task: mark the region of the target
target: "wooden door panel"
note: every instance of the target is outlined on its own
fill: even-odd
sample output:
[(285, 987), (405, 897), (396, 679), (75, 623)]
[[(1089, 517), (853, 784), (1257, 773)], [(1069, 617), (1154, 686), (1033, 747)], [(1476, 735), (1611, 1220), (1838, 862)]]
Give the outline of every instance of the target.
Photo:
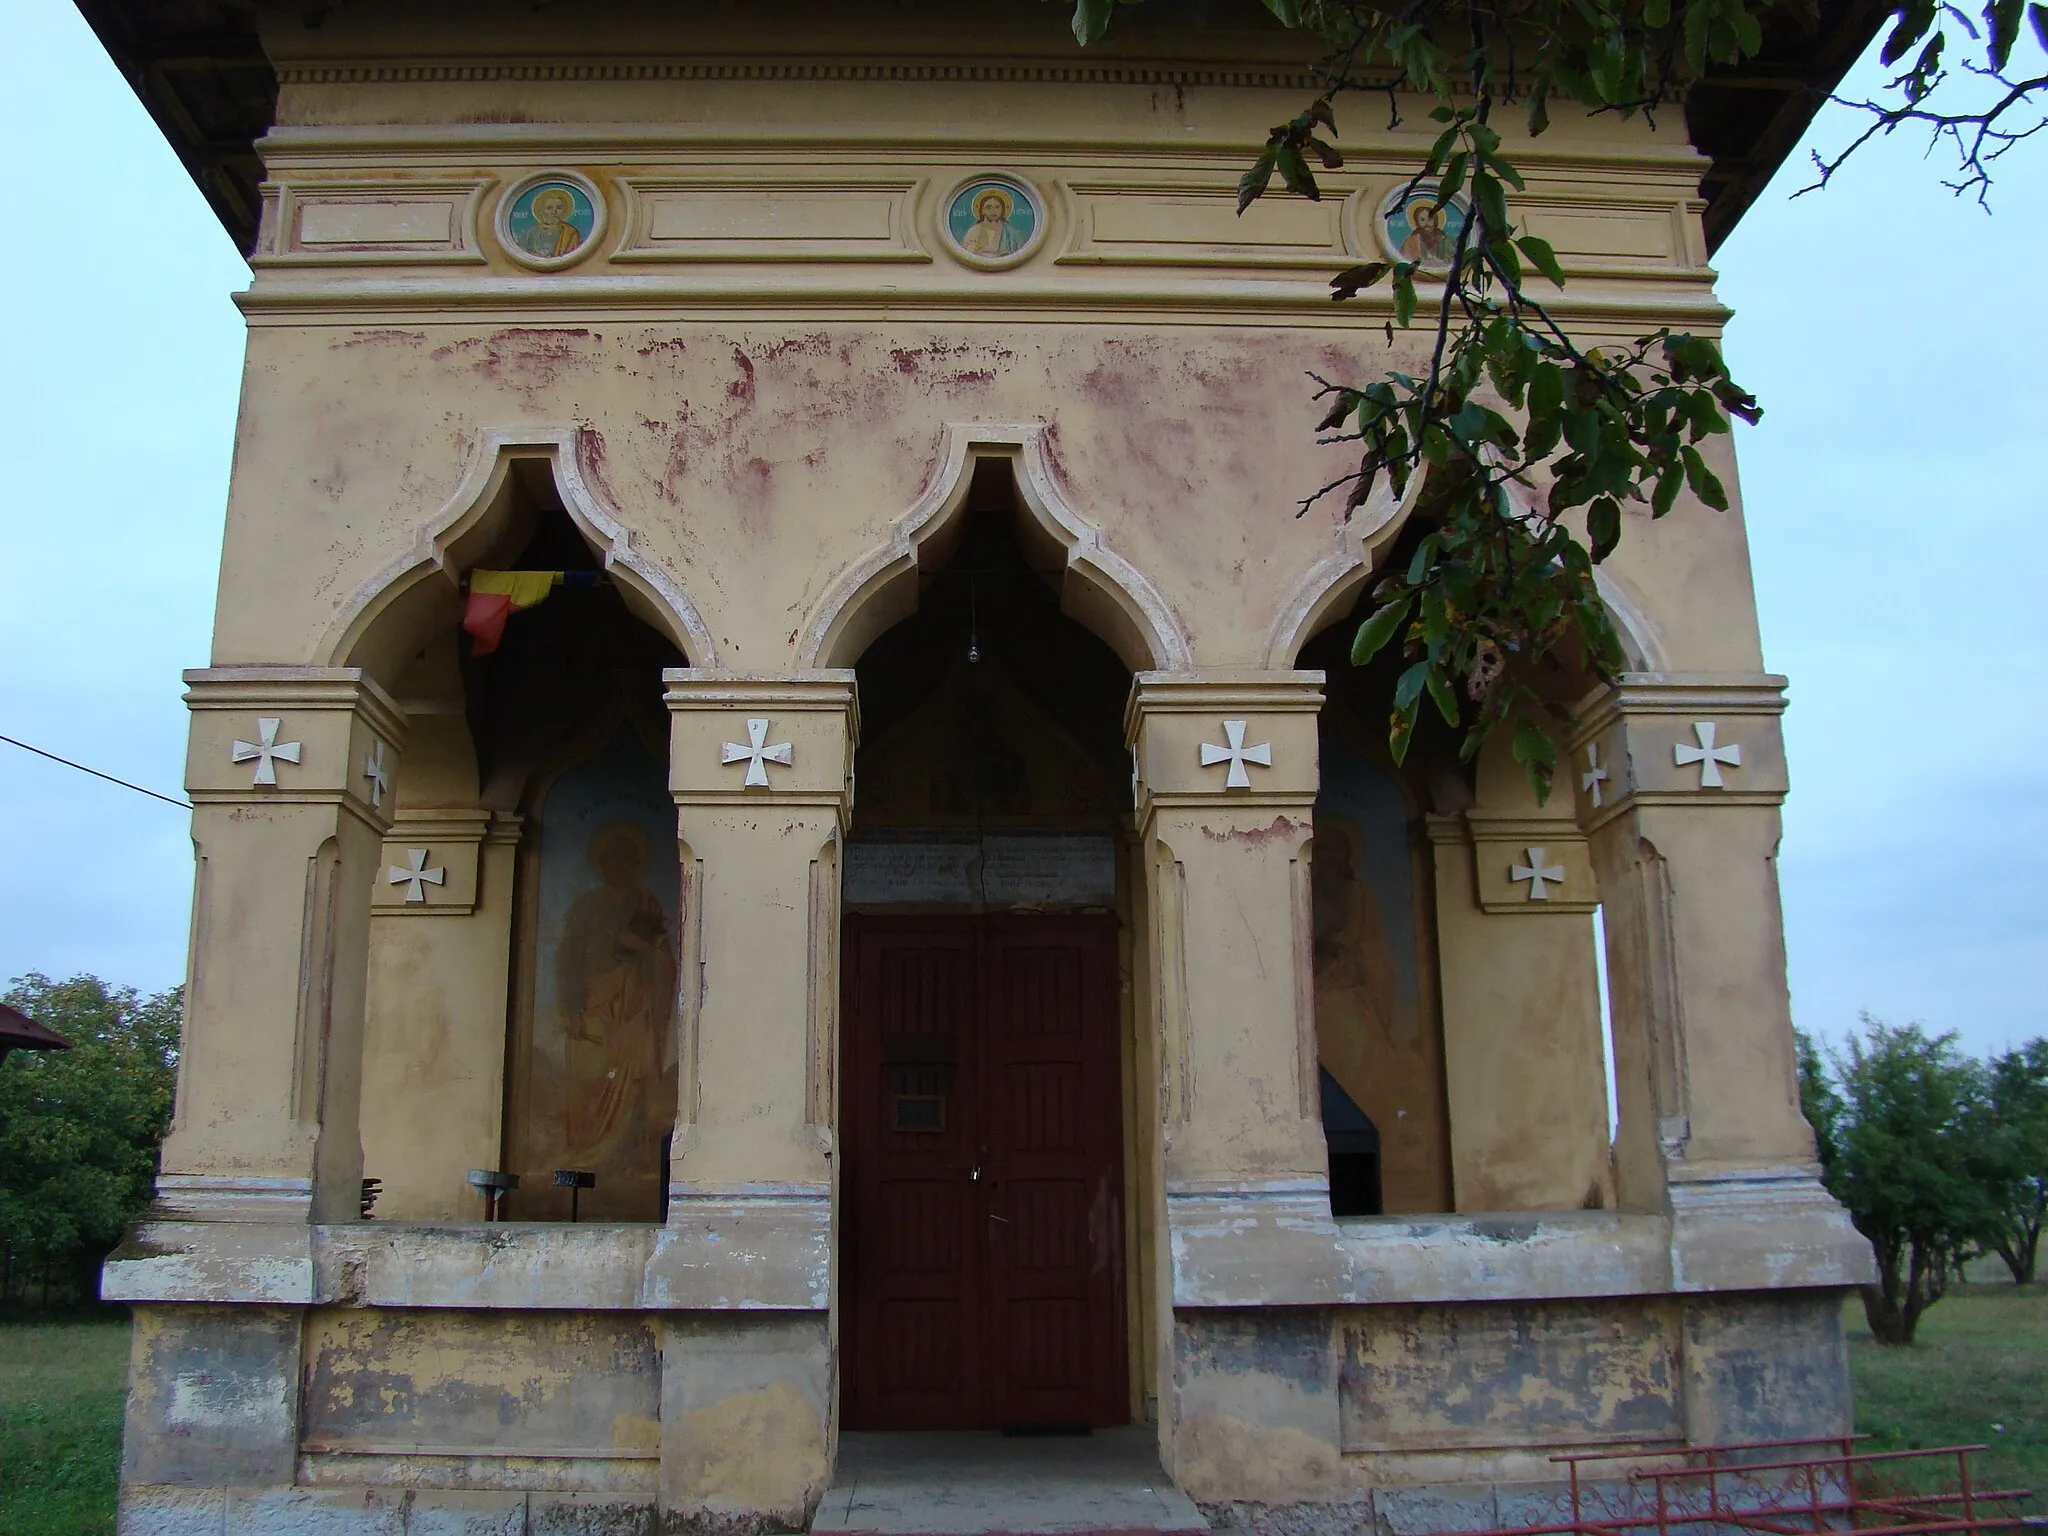
[(1049, 917), (851, 918), (846, 921), (843, 1107), (848, 1205), (843, 1256), (847, 1428), (959, 1428), (1058, 1423), (1118, 1424), (1127, 1420), (1123, 1318), (1119, 1053), (1115, 927), (1112, 919)]
[(1121, 1263), (1121, 1121), (1115, 928), (1109, 919), (1004, 917), (989, 919), (983, 967), (987, 1013), (983, 1045), (990, 1155), (992, 1224), (987, 1355), (1000, 1422), (1116, 1424), (1127, 1420)]
[(970, 927), (849, 919), (843, 963), (846, 976), (843, 1113), (848, 1162), (844, 1175), (849, 1217), (841, 1270), (848, 1304), (842, 1316), (850, 1369), (844, 1412), (849, 1427), (952, 1428), (981, 1416), (982, 1216), (970, 1177), (979, 1131), (974, 1083), (980, 998), (979, 939)]

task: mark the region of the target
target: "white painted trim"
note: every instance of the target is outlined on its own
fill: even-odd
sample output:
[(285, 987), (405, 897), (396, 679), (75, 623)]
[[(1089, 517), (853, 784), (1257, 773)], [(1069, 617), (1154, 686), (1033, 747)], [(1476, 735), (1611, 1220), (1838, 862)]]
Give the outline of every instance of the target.
[(1384, 478), (1364, 505), (1337, 527), (1332, 550), (1302, 573), (1270, 624), (1262, 662), (1267, 669), (1292, 669), (1301, 650), (1353, 600), (1376, 567), (1379, 554), (1397, 537), (1421, 489), (1423, 476), (1412, 475), (1405, 493), (1397, 498)]
[[(1418, 473), (1398, 502), (1383, 482), (1368, 503), (1338, 528), (1333, 549), (1303, 573), (1273, 618), (1263, 655), (1263, 665), (1274, 670), (1295, 667), (1300, 651), (1344, 610), (1376, 569), (1381, 552), (1392, 544), (1406, 521), (1423, 479)], [(1621, 637), (1626, 667), (1631, 671), (1661, 672), (1665, 666), (1655, 627), (1631, 592), (1604, 567), (1594, 567), (1594, 583)], [(1530, 498), (1511, 489), (1510, 494), (1527, 509)]]
[[(824, 595), (806, 626), (797, 666), (806, 669), (851, 666), (866, 643), (888, 625), (858, 623), (879, 603), (879, 615), (891, 622), (916, 610), (915, 582), (923, 544), (956, 522), (964, 506), (974, 464), (986, 457), (1014, 459), (1016, 481), (1028, 515), (1046, 535), (1065, 548), (1068, 575), (1080, 577), (1080, 591), (1064, 586), (1061, 605), (1111, 644), (1133, 671), (1187, 671), (1194, 665), (1188, 633), (1157, 586), (1103, 542), (1099, 529), (1076, 510), (1066, 496), (1050, 459), (1045, 422), (1023, 423), (947, 423), (938, 464), (919, 500), (892, 524), (886, 543), (847, 569)], [(1109, 636), (1087, 616), (1094, 599), (1107, 604), (1131, 633)], [(1129, 654), (1137, 645), (1146, 648), (1143, 656)]]
[(712, 633), (684, 591), (668, 572), (638, 550), (632, 532), (584, 473), (580, 429), (566, 425), (489, 428), (483, 433), (457, 488), (421, 529), (412, 547), (363, 583), (349, 599), (324, 637), (320, 652), (330, 665), (345, 664), (361, 647), (373, 626), (407, 591), (437, 575), (459, 591), (462, 573), (452, 547), (479, 527), (503, 496), (513, 463), (523, 458), (545, 460), (571, 521), (601, 555), (605, 569), (646, 603), (693, 665), (714, 668), (719, 660)]

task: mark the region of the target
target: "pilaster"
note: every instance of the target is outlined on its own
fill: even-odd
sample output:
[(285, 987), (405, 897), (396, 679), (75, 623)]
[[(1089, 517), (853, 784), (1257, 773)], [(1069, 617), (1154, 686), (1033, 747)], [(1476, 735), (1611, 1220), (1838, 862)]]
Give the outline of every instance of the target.
[(358, 1120), (371, 893), (395, 802), (393, 789), (406, 730), (401, 710), (358, 668), (241, 666), (187, 672), (192, 721), (187, 771), (198, 870), (177, 1106), (157, 1185), (159, 1213), (176, 1219), (287, 1222), (351, 1220), (357, 1215), (362, 1165)]
[(1812, 1135), (1800, 1112), (1776, 864), (1787, 779), (1781, 727), (1785, 679), (1770, 674), (1627, 674), (1582, 705), (1569, 765), (1577, 812), (1589, 835), (1604, 902), (1619, 1114), (1615, 1162), (1624, 1206), (1671, 1212), (1674, 1288), (1715, 1289), (1725, 1270), (1769, 1249), (1787, 1285), (1852, 1284), (1867, 1277), (1869, 1250), (1818, 1182)]
[(1575, 1209), (1611, 1205), (1598, 981), (1592, 921), (1599, 893), (1586, 842), (1565, 806), (1554, 799), (1545, 814), (1532, 805), (1430, 816), (1427, 824), (1434, 857), (1438, 957), (1454, 1205), (1457, 1212)]
[[(703, 1274), (727, 1272), (736, 1251), (754, 1255), (779, 1281), (763, 1304), (783, 1314), (755, 1319), (740, 1339), (686, 1326), (666, 1331), (664, 1380), (679, 1383), (663, 1415), (662, 1500), (668, 1516), (716, 1526), (743, 1510), (774, 1510), (793, 1520), (815, 1502), (831, 1459), (831, 1217), (836, 1178), (836, 1090), (840, 850), (851, 805), (858, 715), (852, 671), (819, 671), (764, 678), (698, 668), (665, 673), (671, 722), (670, 783), (678, 808), (687, 919), (683, 975), (680, 1101), (672, 1152), (669, 1218), (645, 1273), (647, 1290), (672, 1305), (702, 1304)], [(713, 1454), (740, 1421), (760, 1427), (747, 1457)]]

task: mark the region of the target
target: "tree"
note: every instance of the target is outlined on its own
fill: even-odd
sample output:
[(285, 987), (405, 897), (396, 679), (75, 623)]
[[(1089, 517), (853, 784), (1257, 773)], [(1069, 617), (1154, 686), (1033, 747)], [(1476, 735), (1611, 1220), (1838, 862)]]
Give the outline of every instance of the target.
[(1840, 1154), (1840, 1131), (1844, 1108), (1841, 1097), (1830, 1076), (1820, 1048), (1811, 1036), (1795, 1028), (1796, 1062), (1802, 1113), (1814, 1134), (1817, 1157), (1825, 1178), (1838, 1163)]
[(1984, 1245), (2003, 1260), (2017, 1285), (2035, 1280), (2040, 1237), (2048, 1209), (2048, 1039), (2036, 1039), (1992, 1058), (1985, 1069), (1985, 1086), (1978, 1142), (1990, 1218)]
[[(1425, 312), (1433, 335), (1377, 381), (1314, 380), (1323, 443), (1357, 443), (1358, 467), (1303, 498), (1297, 513), (1341, 492), (1347, 515), (1366, 502), (1383, 474), (1398, 496), (1420, 479), (1406, 524), (1352, 647), (1355, 664), (1395, 645), (1408, 663), (1394, 686), (1388, 736), (1397, 763), (1405, 757), (1425, 697), (1461, 740), (1466, 759), (1504, 728), (1540, 799), (1547, 797), (1576, 674), (1612, 679), (1622, 663), (1620, 643), (1594, 584), (1594, 568), (1618, 547), (1630, 511), (1665, 517), (1683, 496), (1725, 510), (1729, 499), (1704, 450), (1760, 408), (1732, 379), (1713, 340), (1665, 329), (1621, 343), (1591, 344), (1566, 333), (1537, 292), (1562, 289), (1565, 275), (1547, 242), (1517, 232), (1509, 199), (1525, 186), (1500, 132), (1503, 110), (1519, 106), (1531, 138), (1566, 104), (1594, 113), (1654, 116), (1715, 68), (1735, 69), (1763, 48), (1769, 0), (1263, 0), (1280, 24), (1318, 39), (1324, 88), (1293, 120), (1277, 126), (1238, 188), (1240, 213), (1279, 180), (1293, 194), (1320, 199), (1315, 170), (1342, 166), (1334, 104), (1343, 92), (1384, 98), (1392, 127), (1404, 95), (1429, 99), (1439, 132), (1407, 194), (1432, 200), (1440, 229), (1457, 196), (1470, 201), (1445, 261), (1364, 262), (1332, 279), (1337, 301), (1387, 287), (1387, 344)], [(1959, 7), (1931, 0), (1902, 0), (1883, 54), (1887, 65), (1920, 50), (1881, 100), (1858, 104), (1870, 122), (1841, 154), (1817, 161), (1822, 184), (1870, 138), (1913, 124), (1956, 148), (1960, 191), (1984, 195), (1996, 157), (2038, 130), (2048, 77), (2009, 73), (2025, 22), (2038, 49), (2048, 52), (2048, 7), (2028, 0), (1987, 0), (1981, 33)], [(1118, 0), (1077, 0), (1072, 30), (1084, 46), (1103, 36)], [(1801, 24), (1818, 23), (1818, 0), (1784, 0)], [(1990, 97), (1946, 104), (1974, 84)]]
[(1834, 1084), (1807, 1094), (1809, 1044), (1802, 1052), (1802, 1104), (1820, 1115), (1833, 1143), (1832, 1162), (1823, 1153), (1826, 1184), (1876, 1251), (1879, 1282), (1861, 1288), (1866, 1317), (1875, 1339), (1887, 1345), (1910, 1345), (1922, 1313), (1942, 1297), (1960, 1258), (1981, 1240), (1992, 1220), (1976, 1142), (1985, 1084), (1982, 1066), (1959, 1051), (1953, 1032), (1930, 1037), (1919, 1025), (1893, 1026), (1864, 1014), (1862, 1036), (1851, 1035), (1844, 1052), (1833, 1056)]
[(93, 1270), (147, 1205), (157, 1167), (157, 1146), (169, 1126), (182, 1007), (181, 988), (143, 997), (131, 988), (113, 988), (87, 974), (60, 983), (32, 972), (13, 983), (4, 1001), (73, 1040), (71, 1051), (14, 1053), (0, 1069), (0, 1299), (20, 1299), (38, 1285), (46, 1302), (54, 1289), (79, 1300), (93, 1295)]

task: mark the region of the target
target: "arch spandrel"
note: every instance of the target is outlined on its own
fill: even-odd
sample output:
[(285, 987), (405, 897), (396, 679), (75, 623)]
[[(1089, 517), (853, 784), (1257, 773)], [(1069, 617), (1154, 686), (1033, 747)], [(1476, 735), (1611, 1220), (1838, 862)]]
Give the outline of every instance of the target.
[[(1338, 528), (1332, 549), (1302, 573), (1273, 618), (1263, 654), (1263, 665), (1280, 670), (1293, 666), (1302, 649), (1322, 631), (1345, 617), (1398, 539), (1422, 486), (1417, 475), (1398, 499), (1384, 479), (1367, 502)], [(1626, 670), (1651, 672), (1666, 670), (1660, 628), (1648, 613), (1632, 580), (1604, 565), (1594, 569), (1595, 584), (1619, 636)], [(1527, 506), (1526, 493), (1510, 491), (1517, 501)]]
[(802, 626), (798, 664), (805, 668), (849, 667), (874, 638), (916, 609), (919, 572), (942, 565), (960, 530), (976, 465), (991, 459), (1010, 462), (1024, 518), (1025, 540), (1060, 550), (1065, 564), (1060, 601), (1063, 611), (1105, 640), (1132, 671), (1183, 671), (1193, 666), (1193, 649), (1185, 626), (1157, 585), (1105, 543), (1101, 530), (1074, 507), (1051, 461), (1045, 422), (1021, 423), (950, 423), (945, 426), (937, 465), (919, 499), (892, 524), (886, 541), (844, 571)]
[(585, 470), (583, 428), (557, 425), (490, 429), (483, 433), (457, 488), (420, 529), (411, 547), (361, 584), (342, 607), (319, 644), (318, 656), (324, 664), (363, 666), (379, 677), (393, 677), (427, 634), (460, 621), (463, 573), (494, 549), (517, 548), (536, 511), (532, 498), (520, 495), (520, 477), (537, 472), (546, 476), (564, 511), (614, 579), (630, 611), (675, 643), (695, 665), (717, 666), (719, 652), (710, 630), (675, 577), (641, 551), (632, 530)]

